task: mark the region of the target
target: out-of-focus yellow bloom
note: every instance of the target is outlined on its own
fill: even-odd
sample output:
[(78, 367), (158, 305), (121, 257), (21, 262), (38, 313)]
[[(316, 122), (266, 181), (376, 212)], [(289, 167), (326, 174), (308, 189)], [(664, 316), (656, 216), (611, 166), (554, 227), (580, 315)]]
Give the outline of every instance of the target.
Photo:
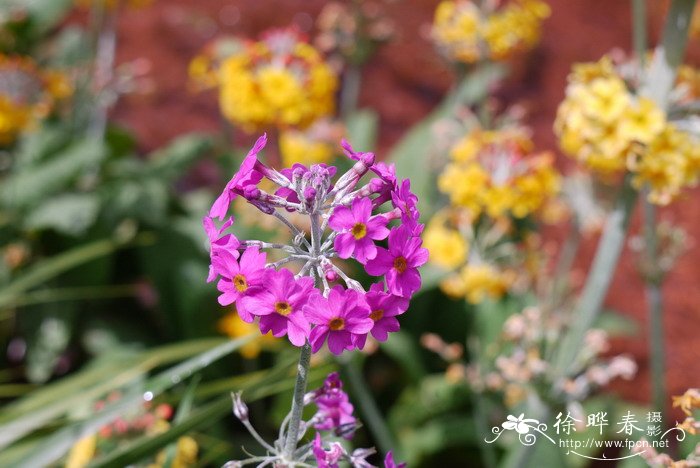
[[(197, 463), (197, 457), (199, 449), (197, 442), (191, 436), (182, 436), (177, 440), (175, 457), (174, 455), (171, 464), (167, 465), (173, 468), (187, 468), (195, 466)], [(162, 468), (165, 466), (167, 454), (165, 450), (159, 452), (154, 463), (150, 464), (148, 468)]]
[(64, 75), (55, 71), (49, 71), (41, 70), (29, 57), (9, 56), (0, 54), (0, 145), (7, 145), (13, 142), (19, 134), (35, 125), (37, 121), (50, 113), (56, 102), (71, 94), (72, 88)]
[(97, 444), (97, 436), (95, 434), (84, 437), (76, 442), (71, 449), (68, 456), (65, 466), (65, 468), (82, 468), (88, 465), (95, 455)]
[(429, 223), (423, 235), (424, 243), (424, 247), (428, 249), (430, 253), (430, 261), (439, 266), (449, 269), (455, 269), (464, 263), (467, 257), (468, 251), (468, 245), (465, 239), (457, 230), (448, 228), (444, 225), (443, 220), (436, 216)]
[(278, 343), (278, 340), (272, 336), (271, 332), (261, 336), (258, 329), (255, 324), (246, 322), (241, 319), (238, 314), (234, 312), (230, 312), (218, 321), (218, 327), (221, 332), (232, 338), (238, 338), (256, 333), (256, 337), (240, 348), (240, 352), (243, 357), (247, 359), (251, 359), (255, 358), (259, 355), (263, 348), (267, 348)]
[(526, 217), (543, 207), (559, 190), (559, 176), (553, 166), (553, 157), (550, 153), (528, 154), (532, 147), (532, 142), (523, 130), (515, 128), (495, 131), (474, 130), (461, 139), (451, 150), (451, 161), (439, 177), (438, 186), (441, 191), (449, 196), (452, 204), (470, 210), (475, 217), (484, 212), (494, 218), (510, 215), (520, 218)]
[[(670, 203), (684, 187), (695, 184), (700, 170), (700, 153), (692, 137), (667, 121), (665, 113), (650, 99), (633, 95), (607, 56), (597, 63), (576, 65), (570, 76), (565, 100), (560, 105), (555, 123), (555, 131), (559, 137), (562, 150), (594, 172), (601, 175), (618, 174), (629, 170), (632, 174), (634, 187), (641, 188), (648, 183), (650, 189), (648, 199), (654, 203), (664, 205)], [(688, 68), (683, 72), (686, 78), (679, 78), (680, 95), (692, 95), (691, 86), (683, 85), (683, 79), (692, 80), (694, 71)]]
[(691, 417), (693, 409), (697, 409), (700, 408), (700, 389), (695, 388), (691, 388), (686, 391), (683, 395), (679, 396), (673, 396), (672, 399), (673, 403), (672, 404), (673, 408), (678, 407), (687, 415)]
[(500, 271), (491, 265), (483, 263), (466, 264), (460, 271), (459, 274), (451, 276), (442, 283), (441, 287), (445, 293), (454, 297), (465, 297), (467, 301), (473, 304), (477, 304), (488, 298), (493, 299), (499, 299), (507, 292), (511, 282), (512, 282), (511, 275)]
[(450, 59), (471, 64), (487, 57), (493, 60), (505, 60), (517, 52), (530, 49), (538, 43), (541, 35), (541, 22), (550, 15), (550, 8), (546, 3), (539, 0), (511, 0), (500, 7), (494, 8), (495, 2), (483, 2), (481, 7), (471, 0), (447, 0), (441, 2), (436, 9), (433, 24), (433, 37), (439, 47)]
[(290, 129), (280, 132), (279, 143), (283, 167), (290, 167), (295, 163), (307, 165), (329, 163), (337, 153), (337, 143), (343, 137), (345, 132), (342, 124), (333, 122), (327, 119), (321, 119), (305, 130)]
[(252, 131), (268, 126), (305, 128), (319, 118), (330, 114), (334, 111), (336, 90), (338, 85), (336, 74), (323, 60), (319, 53), (292, 29), (270, 31), (258, 42), (233, 41), (226, 38), (226, 44), (236, 43), (236, 47), (221, 47), (216, 44), (207, 47), (202, 55), (196, 57), (190, 64), (190, 77), (202, 88), (219, 85), (219, 105), (224, 116), (232, 122)]

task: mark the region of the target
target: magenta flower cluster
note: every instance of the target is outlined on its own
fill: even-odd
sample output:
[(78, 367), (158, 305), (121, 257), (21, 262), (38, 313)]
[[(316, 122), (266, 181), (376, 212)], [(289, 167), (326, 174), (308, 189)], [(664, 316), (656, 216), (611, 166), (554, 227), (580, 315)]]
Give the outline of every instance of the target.
[[(322, 387), (306, 395), (305, 404), (315, 403), (318, 408), (317, 414), (309, 421), (317, 431), (330, 431), (334, 431), (336, 436), (341, 436), (347, 439), (351, 438), (358, 423), (353, 415), (353, 407), (350, 403), (348, 396), (342, 389), (343, 384), (337, 372), (328, 375)], [(374, 468), (374, 466), (367, 462), (366, 458), (376, 453), (374, 449), (359, 448), (349, 453), (340, 442), (330, 442), (325, 448), (323, 438), (320, 432), (317, 433), (312, 445), (312, 452), (318, 468), (338, 468), (341, 461), (348, 461), (353, 468)], [(406, 464), (396, 464), (393, 459), (392, 452), (388, 452), (384, 461), (384, 468), (404, 468)]]
[[(272, 332), (275, 337), (287, 336), (292, 345), (302, 346), (309, 342), (315, 353), (326, 343), (331, 353), (340, 354), (345, 350), (362, 349), (369, 334), (379, 341), (386, 340), (389, 332), (399, 331), (400, 326), (397, 317), (407, 310), (411, 296), (420, 288), (421, 278), (418, 268), (428, 260), (428, 253), (420, 238), (424, 225), (420, 223), (416, 196), (411, 192), (409, 180), (398, 180), (393, 166), (376, 161), (373, 153), (355, 152), (346, 141), (342, 143), (345, 154), (355, 162), (344, 175), (336, 177), (337, 168), (323, 164), (307, 167), (300, 164), (278, 171), (262, 163), (257, 156), (267, 142), (264, 134), (252, 148), (203, 221), (209, 239), (211, 262), (208, 281), (217, 280), (220, 305), (235, 304), (240, 317), (248, 323), (257, 322), (262, 333)], [(268, 243), (258, 240), (241, 240), (228, 231), (235, 221), (227, 216), (232, 200), (241, 197), (267, 215), (275, 217), (292, 232), (291, 244)], [(348, 259), (354, 259), (375, 281), (367, 291), (344, 270), (353, 271)], [(277, 186), (273, 193), (264, 191), (259, 186), (265, 177)], [(272, 249), (284, 254), (270, 259)], [(217, 227), (216, 219), (224, 222)]]

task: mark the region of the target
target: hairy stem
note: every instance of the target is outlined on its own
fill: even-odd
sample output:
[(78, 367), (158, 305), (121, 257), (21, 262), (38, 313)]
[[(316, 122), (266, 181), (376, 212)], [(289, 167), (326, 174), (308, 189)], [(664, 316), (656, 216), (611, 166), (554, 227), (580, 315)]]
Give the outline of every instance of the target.
[(311, 353), (311, 347), (309, 343), (305, 343), (301, 350), (300, 356), (297, 369), (297, 378), (295, 384), (290, 418), (287, 431), (283, 454), (288, 461), (292, 461), (298, 441), (298, 437), (304, 405), (303, 399), (306, 392)]

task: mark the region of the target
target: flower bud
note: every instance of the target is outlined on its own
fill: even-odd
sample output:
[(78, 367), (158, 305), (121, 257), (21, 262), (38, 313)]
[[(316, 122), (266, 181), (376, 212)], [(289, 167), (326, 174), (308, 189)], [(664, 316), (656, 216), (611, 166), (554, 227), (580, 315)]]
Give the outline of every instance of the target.
[(248, 407), (243, 401), (241, 397), (242, 392), (232, 393), (233, 405), (233, 412), (236, 417), (241, 421), (248, 421)]

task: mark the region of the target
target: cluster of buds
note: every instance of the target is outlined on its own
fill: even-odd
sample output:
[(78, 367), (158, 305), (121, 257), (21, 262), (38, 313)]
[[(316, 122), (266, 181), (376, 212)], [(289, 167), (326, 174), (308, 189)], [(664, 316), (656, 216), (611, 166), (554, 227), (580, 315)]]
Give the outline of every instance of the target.
[(71, 88), (65, 76), (57, 72), (40, 69), (30, 57), (11, 56), (0, 54), (0, 146), (11, 144), (21, 132), (29, 128), (42, 118), (48, 115), (54, 107), (55, 103), (71, 94)]
[(539, 42), (541, 31), (541, 24), (550, 14), (550, 8), (546, 3), (539, 0), (482, 1), (478, 2), (471, 0), (447, 0), (440, 3), (435, 12), (432, 35), (439, 48), (449, 59), (466, 63), (474, 63), (485, 58), (496, 60), (505, 60), (517, 52), (531, 49)]
[(194, 58), (190, 66), (190, 75), (200, 88), (219, 87), (219, 104), (224, 117), (250, 131), (271, 126), (282, 128), (308, 126), (318, 118), (329, 115), (333, 112), (338, 81), (335, 73), (303, 35), (293, 28), (266, 31), (258, 42), (241, 39), (222, 38), (207, 46), (202, 54)]
[[(278, 171), (260, 162), (256, 157), (265, 145), (267, 136), (262, 136), (244, 159), (240, 168), (214, 203), (203, 223), (211, 245), (210, 282), (218, 278), (219, 303), (224, 306), (235, 303), (241, 319), (250, 323), (257, 320), (262, 334), (272, 331), (274, 337), (287, 336), (292, 344), (300, 347), (309, 342), (313, 352), (318, 352), (326, 341), (331, 352), (337, 355), (346, 350), (363, 349), (369, 333), (380, 342), (386, 340), (389, 332), (399, 331), (400, 326), (397, 316), (407, 311), (410, 298), (422, 285), (418, 268), (428, 260), (428, 251), (422, 247), (421, 234), (424, 226), (420, 223), (416, 197), (410, 190), (410, 181), (397, 179), (394, 166), (375, 161), (374, 153), (355, 152), (346, 141), (342, 146), (354, 165), (335, 181), (336, 167), (320, 164), (307, 167), (300, 164)], [(255, 240), (241, 240), (226, 230), (233, 225), (234, 218), (226, 218), (231, 202), (240, 196), (261, 212), (277, 219), (290, 229), (293, 239), (291, 244), (278, 244)], [(357, 261), (369, 275), (379, 279), (367, 290), (336, 263), (352, 258)], [(287, 216), (290, 212), (307, 219), (308, 232), (297, 227)], [(273, 194), (258, 187), (264, 177), (279, 187)], [(274, 262), (268, 262), (266, 250), (275, 250), (287, 256)], [(359, 181), (370, 172), (375, 176), (362, 186)], [(386, 212), (379, 212), (385, 203), (392, 205)], [(223, 226), (217, 226), (214, 219), (224, 220)], [(386, 239), (387, 247), (376, 244)], [(285, 266), (300, 266), (293, 271)]]
[(378, 45), (390, 39), (394, 29), (392, 23), (383, 15), (381, 1), (365, 1), (361, 2), (347, 1), (333, 1), (326, 4), (318, 17), (317, 24), (319, 32), (314, 41), (315, 46), (327, 55), (357, 65), (364, 63), (370, 58)]
[[(377, 452), (373, 449), (358, 448), (350, 452), (339, 441), (327, 442), (323, 440), (338, 437), (351, 440), (358, 426), (358, 422), (353, 414), (354, 409), (338, 375), (334, 372), (328, 375), (321, 387), (306, 394), (303, 401), (304, 406), (315, 405), (318, 410), (310, 420), (302, 422), (298, 438), (302, 439), (309, 428), (316, 429), (316, 435), (313, 441), (298, 448), (293, 455), (295, 462), (303, 464), (313, 460), (319, 468), (337, 468), (342, 461), (348, 462), (353, 468), (373, 468), (366, 459)], [(285, 430), (291, 418), (291, 412), (282, 422), (277, 440), (272, 444), (267, 443), (254, 428), (248, 419), (248, 409), (240, 393), (233, 395), (233, 412), (259, 444), (266, 449), (266, 454), (245, 460), (228, 462), (224, 468), (236, 468), (251, 463), (259, 463), (259, 466), (287, 466), (284, 452)], [(390, 451), (384, 461), (384, 468), (403, 468), (406, 464), (396, 464)]]
[(632, 379), (638, 367), (628, 356), (616, 356), (609, 359), (601, 359), (600, 355), (609, 350), (607, 334), (599, 329), (590, 329), (586, 336), (584, 349), (571, 370), (575, 378), (552, 381), (550, 364), (544, 356), (569, 322), (561, 312), (555, 311), (546, 314), (538, 307), (527, 307), (521, 312), (512, 315), (504, 322), (500, 338), (488, 346), (489, 360), (494, 366), (484, 366), (485, 362), (464, 364), (460, 352), (454, 352), (454, 346), (442, 342), (435, 336), (423, 340), (423, 345), (438, 354), (450, 364), (446, 377), (452, 381), (466, 380), (475, 391), (502, 394), (506, 406), (511, 407), (521, 403), (536, 382), (542, 382), (542, 388), (553, 388), (561, 392), (567, 404), (582, 400), (595, 390), (607, 385), (615, 378)]

